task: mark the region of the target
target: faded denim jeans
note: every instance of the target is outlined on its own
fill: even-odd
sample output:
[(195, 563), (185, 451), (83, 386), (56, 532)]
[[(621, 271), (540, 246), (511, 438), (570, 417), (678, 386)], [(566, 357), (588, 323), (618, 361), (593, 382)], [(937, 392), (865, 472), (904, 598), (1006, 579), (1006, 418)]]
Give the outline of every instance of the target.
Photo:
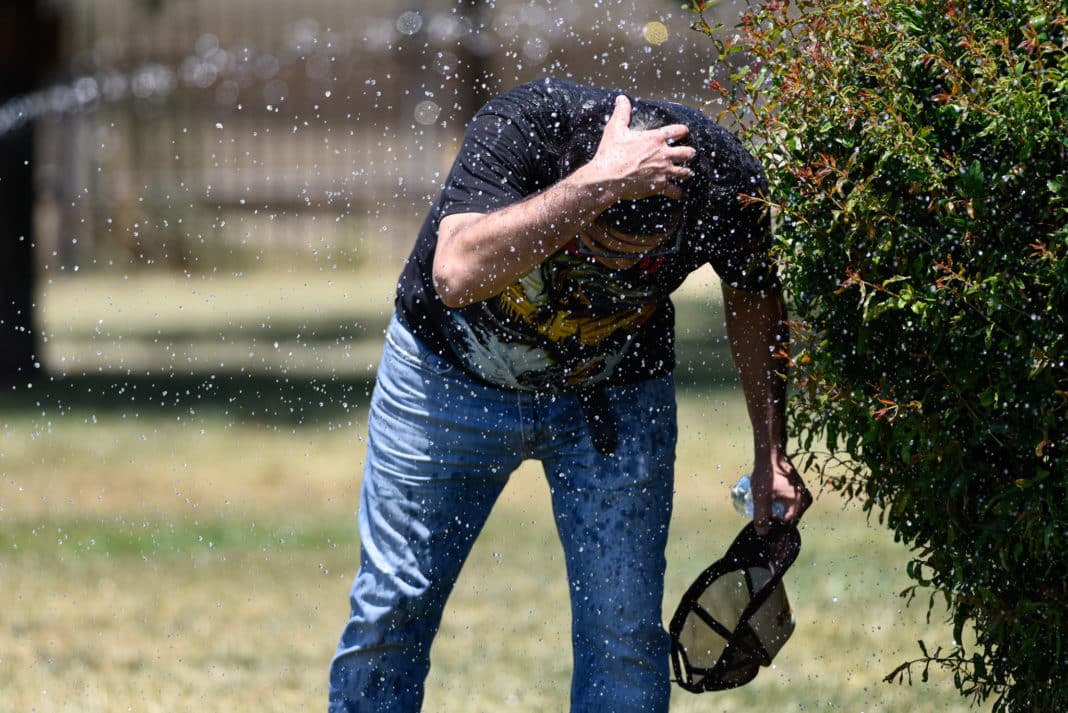
[(554, 516), (565, 557), (571, 597), (573, 662), (572, 713), (664, 713), (669, 703), (669, 641), (661, 617), (666, 542), (671, 511), (677, 421), (672, 377), (605, 389), (618, 421), (619, 444), (612, 456), (599, 455), (592, 443), (576, 396), (501, 390), (476, 382), (432, 352), (393, 317), (370, 406), (368, 450), (360, 502), (361, 565), (351, 589), (351, 612), (330, 669), (330, 711), (393, 713), (419, 711), (430, 664), (430, 650), (447, 599), (463, 563), (512, 471), (525, 459), (541, 460), (549, 483)]

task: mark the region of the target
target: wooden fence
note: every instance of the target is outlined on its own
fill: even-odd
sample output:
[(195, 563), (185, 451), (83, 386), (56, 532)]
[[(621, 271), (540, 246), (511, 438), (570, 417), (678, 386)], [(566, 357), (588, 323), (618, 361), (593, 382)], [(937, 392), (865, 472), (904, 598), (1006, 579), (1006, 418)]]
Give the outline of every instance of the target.
[(595, 6), (547, 2), (418, 2), (403, 6), (386, 0), (66, 0), (61, 3), (65, 60), (55, 88), (77, 94), (76, 108), (40, 117), (37, 154), (39, 262), (46, 271), (163, 265), (185, 270), (238, 269), (259, 263), (346, 263), (384, 253), (394, 258), (405, 253), (457, 147), (464, 124), (479, 101), (494, 91), (543, 74), (560, 74), (581, 81), (624, 87), (640, 94), (700, 103), (712, 47), (687, 29), (690, 19), (675, 2), (641, 3), (629, 0)]

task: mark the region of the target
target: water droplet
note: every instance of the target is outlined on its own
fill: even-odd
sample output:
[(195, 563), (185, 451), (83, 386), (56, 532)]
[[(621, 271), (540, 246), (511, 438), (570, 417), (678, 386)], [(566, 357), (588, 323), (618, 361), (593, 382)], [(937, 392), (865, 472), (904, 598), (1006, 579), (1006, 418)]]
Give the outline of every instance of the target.
[(433, 101), (425, 100), (417, 104), (414, 111), (414, 117), (417, 122), (424, 125), (429, 125), (434, 123), (437, 119), (441, 111), (441, 107)]
[(653, 45), (660, 45), (668, 39), (669, 33), (667, 26), (663, 23), (658, 21), (650, 21), (643, 26), (642, 35), (646, 42)]
[(421, 15), (415, 11), (409, 11), (401, 14), (398, 18), (396, 24), (397, 29), (401, 34), (408, 35), (414, 35), (422, 28), (423, 20)]

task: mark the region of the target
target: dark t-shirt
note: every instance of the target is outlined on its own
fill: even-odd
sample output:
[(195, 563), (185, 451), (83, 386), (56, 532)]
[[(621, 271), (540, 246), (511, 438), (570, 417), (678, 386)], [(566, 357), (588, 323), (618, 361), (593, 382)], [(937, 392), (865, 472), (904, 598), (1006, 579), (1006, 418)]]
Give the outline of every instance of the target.
[(733, 136), (696, 110), (676, 104), (656, 102), (689, 127), (691, 140), (712, 168), (698, 195), (688, 190), (678, 253), (645, 259), (627, 270), (613, 270), (577, 252), (574, 240), (498, 296), (458, 309), (448, 309), (437, 297), (431, 278), (438, 223), (445, 214), (487, 213), (522, 200), (562, 179), (561, 148), (567, 145), (576, 116), (622, 92), (582, 86), (558, 79), (544, 79), (518, 87), (487, 103), (469, 125), (458, 157), (424, 224), (399, 281), (397, 304), (400, 319), (433, 350), (479, 379), (505, 388), (549, 391), (582, 389), (599, 383), (628, 383), (664, 375), (674, 368), (674, 311), (669, 296), (690, 272), (709, 262), (723, 281), (743, 290), (760, 291), (778, 284), (767, 258), (770, 234), (765, 210), (742, 202), (739, 194), (754, 195), (766, 189), (760, 166)]

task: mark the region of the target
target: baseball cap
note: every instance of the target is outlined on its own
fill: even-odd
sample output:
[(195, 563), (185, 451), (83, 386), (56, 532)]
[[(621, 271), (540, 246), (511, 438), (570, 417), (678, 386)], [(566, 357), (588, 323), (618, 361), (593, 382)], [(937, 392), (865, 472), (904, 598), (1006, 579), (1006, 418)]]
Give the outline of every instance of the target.
[(684, 689), (695, 693), (733, 688), (746, 684), (755, 678), (761, 666), (768, 666), (796, 627), (782, 580), (783, 574), (795, 560), (800, 548), (800, 537), (795, 525), (772, 519), (766, 536), (759, 535), (751, 522), (744, 527), (722, 558), (703, 571), (685, 593), (670, 623), (671, 653), (676, 682)]

